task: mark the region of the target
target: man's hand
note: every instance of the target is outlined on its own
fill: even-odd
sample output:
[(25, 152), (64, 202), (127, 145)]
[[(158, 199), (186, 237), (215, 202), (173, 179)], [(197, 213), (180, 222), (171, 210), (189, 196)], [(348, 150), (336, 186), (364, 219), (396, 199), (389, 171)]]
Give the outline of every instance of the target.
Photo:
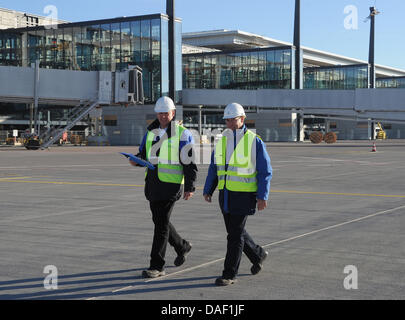
[(258, 211), (264, 210), (267, 206), (267, 202), (266, 200), (258, 199), (257, 200), (257, 207)]
[(129, 160), (130, 164), (133, 166), (137, 166), (139, 165), (135, 162), (131, 160)]
[(188, 200), (191, 198), (192, 198), (192, 197), (194, 193), (192, 192), (184, 192), (184, 194), (183, 199)]
[(202, 195), (204, 196), (205, 201), (210, 202), (212, 201), (212, 196), (207, 194)]

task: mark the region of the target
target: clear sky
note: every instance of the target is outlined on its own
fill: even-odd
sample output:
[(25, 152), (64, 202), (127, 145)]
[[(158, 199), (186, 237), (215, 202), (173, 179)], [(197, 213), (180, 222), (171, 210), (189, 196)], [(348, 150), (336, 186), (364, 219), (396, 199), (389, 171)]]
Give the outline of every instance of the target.
[[(369, 14), (369, 7), (375, 5), (381, 13), (376, 18), (376, 49), (375, 53), (376, 63), (405, 70), (405, 21), (404, 17), (405, 7), (405, 0), (301, 0), (302, 11), (301, 20), (302, 29), (301, 36), (302, 45), (317, 49), (368, 61), (368, 50), (370, 22), (363, 22)], [(294, 0), (176, 0), (176, 16), (183, 19), (183, 32), (214, 30), (218, 29), (241, 30), (292, 43), (293, 36)], [(75, 22), (80, 21), (158, 13), (165, 12), (166, 0), (34, 0), (0, 0), (0, 7), (47, 16), (43, 9), (50, 4), (57, 8), (59, 19)]]

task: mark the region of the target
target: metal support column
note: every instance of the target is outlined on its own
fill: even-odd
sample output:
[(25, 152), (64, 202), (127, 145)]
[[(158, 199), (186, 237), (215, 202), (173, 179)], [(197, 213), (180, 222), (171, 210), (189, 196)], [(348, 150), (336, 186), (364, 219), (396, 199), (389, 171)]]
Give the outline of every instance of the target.
[(175, 83), (176, 75), (175, 73), (176, 69), (175, 62), (176, 64), (175, 53), (175, 40), (176, 42), (175, 33), (175, 21), (174, 23), (175, 15), (175, 0), (166, 0), (166, 13), (169, 17), (169, 29), (168, 27), (169, 33), (168, 37), (169, 43), (168, 42), (169, 52), (169, 97), (176, 103), (176, 98)]
[(301, 51), (300, 36), (300, 0), (296, 0), (295, 3), (295, 8), (294, 29), (294, 39), (293, 43), (295, 47), (296, 51), (295, 58), (295, 89), (302, 89), (302, 83), (301, 79), (302, 73)]
[(34, 128), (33, 124), (34, 112), (34, 105), (35, 104), (31, 103), (29, 105), (30, 114), (30, 118), (29, 127), (30, 133), (33, 133), (33, 128)]
[(37, 124), (38, 126), (41, 124), (38, 124), (38, 102), (39, 96), (38, 98), (39, 86), (39, 60), (36, 60), (35, 64), (34, 81), (34, 130), (38, 135), (38, 131)]
[[(295, 88), (292, 89), (302, 89), (302, 66), (301, 55), (300, 32), (300, 0), (295, 0), (295, 6), (294, 29), (294, 36), (293, 43), (295, 47)], [(301, 125), (302, 121), (300, 112), (301, 111), (297, 110), (297, 121), (296, 119), (297, 127), (297, 142), (301, 141)]]
[(377, 13), (377, 11), (375, 7), (370, 7), (370, 21), (371, 19), (370, 28), (370, 36), (369, 51), (369, 55), (370, 75), (370, 88), (375, 88), (375, 54), (374, 56), (375, 48), (375, 16)]
[(376, 132), (375, 121), (371, 120), (371, 140), (375, 140), (376, 138)]
[[(375, 71), (375, 16), (379, 13), (376, 8), (377, 7), (369, 7), (370, 13), (370, 30), (369, 53), (369, 60), (368, 62), (370, 67), (370, 71), (369, 80), (370, 78), (369, 88), (374, 89), (375, 87), (375, 82), (376, 78)], [(375, 123), (372, 119), (371, 122), (371, 140), (375, 140), (376, 139), (375, 128)]]
[(201, 105), (199, 105), (198, 108), (198, 127), (199, 135), (201, 138), (202, 134), (202, 110), (203, 106)]

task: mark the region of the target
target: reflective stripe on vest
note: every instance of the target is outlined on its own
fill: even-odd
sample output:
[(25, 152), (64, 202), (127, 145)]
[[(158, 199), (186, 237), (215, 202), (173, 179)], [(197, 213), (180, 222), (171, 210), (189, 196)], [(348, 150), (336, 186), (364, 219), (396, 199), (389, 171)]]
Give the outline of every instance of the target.
[[(257, 173), (256, 168), (256, 164), (252, 162), (252, 153), (255, 152), (254, 144), (256, 141), (256, 136), (252, 131), (247, 130), (243, 137), (240, 140), (232, 154), (228, 162), (228, 166), (226, 168), (227, 142), (227, 137), (223, 136), (217, 143), (215, 151), (215, 158), (217, 167), (218, 183), (218, 189), (221, 190), (225, 188), (231, 191), (246, 192), (257, 192), (257, 181), (256, 177)], [(232, 144), (227, 147), (233, 147), (233, 142)]]
[[(176, 124), (175, 129), (175, 134), (170, 138), (168, 140), (166, 132), (161, 143), (159, 142), (152, 146), (152, 143), (155, 139), (155, 134), (151, 131), (148, 132), (146, 140), (146, 158), (154, 164), (157, 163), (158, 177), (160, 181), (164, 182), (180, 184), (184, 184), (184, 179), (183, 168), (180, 162), (179, 152), (180, 138), (185, 128)], [(160, 149), (158, 158), (156, 154), (160, 147)], [(147, 169), (145, 175), (147, 175)]]

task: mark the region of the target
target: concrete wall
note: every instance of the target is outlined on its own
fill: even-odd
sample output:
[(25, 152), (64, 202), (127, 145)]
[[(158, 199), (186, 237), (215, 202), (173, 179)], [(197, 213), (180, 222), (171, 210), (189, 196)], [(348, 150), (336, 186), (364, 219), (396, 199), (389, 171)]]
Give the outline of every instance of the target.
[[(334, 120), (330, 120), (330, 123), (335, 123), (337, 128), (331, 128), (330, 131), (336, 132), (338, 140), (367, 140), (372, 139), (372, 133), (371, 135), (372, 127), (370, 121), (358, 121), (360, 122), (352, 121)], [(382, 123), (387, 139), (405, 139), (405, 125), (394, 123), (391, 124), (387, 122), (386, 123)], [(376, 122), (375, 129), (379, 128), (378, 127)]]
[(359, 122), (353, 121), (331, 120), (331, 122), (336, 124), (336, 128), (331, 128), (331, 131), (336, 132), (338, 140), (366, 140), (371, 139), (371, 124), (367, 121), (363, 121)]
[[(114, 106), (102, 107), (102, 131), (111, 145), (140, 145), (147, 127), (156, 117), (153, 105), (139, 105), (135, 106), (124, 107)], [(280, 111), (260, 110), (259, 113), (248, 113), (247, 120), (252, 121), (257, 133), (266, 142), (291, 142), (297, 140), (297, 114), (289, 111)], [(338, 140), (367, 140), (371, 138), (371, 122), (366, 121), (357, 121), (330, 120), (330, 123), (336, 124), (336, 128), (329, 129), (337, 134)], [(391, 124), (391, 129), (385, 129), (388, 139), (405, 139), (405, 125), (397, 124)], [(183, 110), (182, 106), (177, 106), (176, 120), (183, 120)], [(117, 126), (104, 126), (105, 120), (115, 118), (117, 122)]]
[[(156, 114), (154, 111), (154, 105), (137, 105), (135, 106), (122, 107), (116, 106), (106, 106), (102, 108), (102, 121), (103, 133), (107, 138), (111, 146), (112, 145), (140, 145), (143, 137), (145, 135), (147, 126), (154, 120), (156, 119)], [(176, 106), (176, 120), (183, 120), (183, 111), (182, 106)], [(117, 126), (105, 126), (104, 124), (106, 119), (111, 119), (116, 117), (117, 122)]]
[(232, 102), (238, 102), (245, 106), (255, 107), (270, 109), (280, 109), (293, 110), (300, 109), (307, 114), (326, 114), (330, 116), (339, 116), (354, 117), (367, 120), (369, 118), (392, 121), (405, 120), (405, 89), (383, 89), (330, 90), (300, 90), (278, 89), (238, 90), (194, 89), (183, 89), (183, 105), (199, 105), (212, 106), (225, 105)]
[[(50, 18), (29, 13), (26, 13), (8, 9), (0, 8), (0, 29), (15, 28), (32, 27), (40, 25), (44, 25), (51, 24), (51, 18)], [(66, 23), (67, 21), (62, 20), (58, 20), (57, 23)], [(27, 18), (28, 15), (28, 20)]]
[(249, 119), (255, 120), (256, 133), (266, 142), (281, 142), (296, 141), (297, 137), (296, 117), (296, 113), (286, 112), (281, 112), (269, 111), (265, 110), (255, 114), (249, 114)]

